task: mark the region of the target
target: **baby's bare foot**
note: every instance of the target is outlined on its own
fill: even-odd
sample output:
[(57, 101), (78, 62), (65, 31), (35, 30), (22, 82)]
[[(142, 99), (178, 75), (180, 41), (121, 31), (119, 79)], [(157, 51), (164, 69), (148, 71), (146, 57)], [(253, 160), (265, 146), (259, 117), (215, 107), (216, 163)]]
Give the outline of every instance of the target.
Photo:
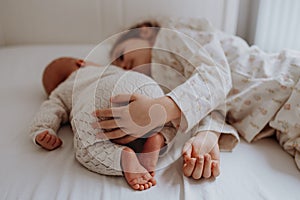
[(125, 178), (128, 183), (133, 189), (138, 190), (143, 190), (148, 189), (151, 187), (156, 185), (156, 180), (152, 177), (148, 171), (144, 169), (146, 171), (143, 173), (134, 173), (124, 172)]
[(144, 145), (143, 150), (139, 155), (138, 157), (141, 164), (142, 165), (146, 168), (151, 175), (154, 176), (155, 174), (154, 172), (156, 167), (159, 155), (160, 150), (161, 148), (164, 144), (164, 139), (162, 135), (158, 133), (159, 134), (154, 134), (153, 136), (149, 137)]
[(153, 152), (149, 153), (143, 153), (139, 154), (138, 158), (142, 166), (144, 166), (146, 170), (150, 173), (151, 176), (153, 176), (155, 175), (155, 171), (154, 173), (157, 164), (159, 153), (160, 152)]
[(150, 174), (139, 162), (136, 156), (134, 151), (131, 149), (126, 147), (122, 153), (122, 165), (124, 173), (125, 178), (128, 184), (135, 190), (143, 190), (148, 189), (152, 186), (156, 185), (156, 181)]
[(48, 150), (53, 150), (61, 146), (62, 144), (62, 143), (61, 139), (56, 136), (51, 134), (46, 130), (47, 131), (45, 131), (41, 133), (36, 136), (36, 142), (44, 148)]

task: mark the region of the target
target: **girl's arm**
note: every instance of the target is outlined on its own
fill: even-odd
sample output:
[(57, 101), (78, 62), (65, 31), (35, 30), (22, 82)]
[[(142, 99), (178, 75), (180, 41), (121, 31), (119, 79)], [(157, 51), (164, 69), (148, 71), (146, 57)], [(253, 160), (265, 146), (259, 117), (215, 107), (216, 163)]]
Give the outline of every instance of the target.
[[(176, 127), (183, 129), (184, 131), (188, 131), (198, 123), (209, 113), (225, 101), (227, 95), (232, 86), (231, 81), (231, 76), (229, 66), (219, 41), (216, 34), (212, 33), (203, 33), (202, 43), (198, 44), (191, 38), (186, 35), (173, 31), (169, 32), (165, 33), (161, 32), (157, 43), (162, 45), (155, 47), (170, 54), (174, 54), (181, 58), (186, 58), (180, 63), (184, 68), (183, 74), (187, 80), (185, 82), (174, 89), (166, 97), (155, 99), (150, 99), (139, 95), (130, 99), (130, 101), (128, 95), (120, 95), (112, 99), (112, 101), (131, 102), (126, 106), (96, 111), (96, 116), (100, 118), (103, 117), (115, 117), (114, 120), (100, 122), (102, 129), (121, 128), (104, 134), (109, 138), (113, 139), (124, 136), (128, 134), (137, 137), (141, 136), (153, 129), (171, 120), (176, 121)], [(162, 56), (161, 63), (166, 65), (168, 60), (162, 53), (162, 51), (159, 51), (160, 56)], [(173, 38), (179, 38), (176, 42)]]

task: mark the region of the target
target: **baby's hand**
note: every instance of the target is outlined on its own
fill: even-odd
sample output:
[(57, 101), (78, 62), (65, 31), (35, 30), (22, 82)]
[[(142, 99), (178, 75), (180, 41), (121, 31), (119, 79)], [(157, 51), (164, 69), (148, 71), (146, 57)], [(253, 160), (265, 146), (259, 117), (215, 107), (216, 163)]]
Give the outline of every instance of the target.
[(56, 136), (51, 134), (46, 130), (36, 136), (36, 140), (37, 144), (41, 145), (44, 148), (50, 151), (51, 150), (53, 150), (61, 146), (62, 144), (62, 143), (61, 139)]

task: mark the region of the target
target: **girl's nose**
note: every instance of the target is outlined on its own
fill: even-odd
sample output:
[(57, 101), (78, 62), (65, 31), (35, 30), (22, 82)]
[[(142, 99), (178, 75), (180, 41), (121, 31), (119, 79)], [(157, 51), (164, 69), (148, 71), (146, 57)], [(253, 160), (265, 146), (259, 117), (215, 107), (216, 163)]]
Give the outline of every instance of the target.
[(124, 62), (126, 61), (122, 62), (121, 67), (126, 70), (130, 70), (131, 68), (130, 61)]
[(130, 70), (132, 68), (128, 65), (127, 65), (123, 68), (126, 70)]
[(120, 66), (122, 66), (120, 67), (126, 70), (127, 70), (128, 66), (125, 62), (124, 62), (122, 62)]

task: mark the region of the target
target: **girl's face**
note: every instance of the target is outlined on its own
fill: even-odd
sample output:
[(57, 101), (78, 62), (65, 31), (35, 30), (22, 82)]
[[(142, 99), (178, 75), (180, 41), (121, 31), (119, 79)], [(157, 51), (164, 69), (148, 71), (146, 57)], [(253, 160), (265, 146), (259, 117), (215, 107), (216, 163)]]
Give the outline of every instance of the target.
[(148, 66), (151, 62), (151, 46), (148, 40), (143, 39), (139, 38), (131, 38), (117, 45), (115, 49), (113, 50), (112, 55), (112, 59), (115, 60), (111, 63), (122, 68), (126, 70), (130, 70), (136, 67), (136, 71), (139, 71), (138, 68), (143, 68), (144, 66)]

